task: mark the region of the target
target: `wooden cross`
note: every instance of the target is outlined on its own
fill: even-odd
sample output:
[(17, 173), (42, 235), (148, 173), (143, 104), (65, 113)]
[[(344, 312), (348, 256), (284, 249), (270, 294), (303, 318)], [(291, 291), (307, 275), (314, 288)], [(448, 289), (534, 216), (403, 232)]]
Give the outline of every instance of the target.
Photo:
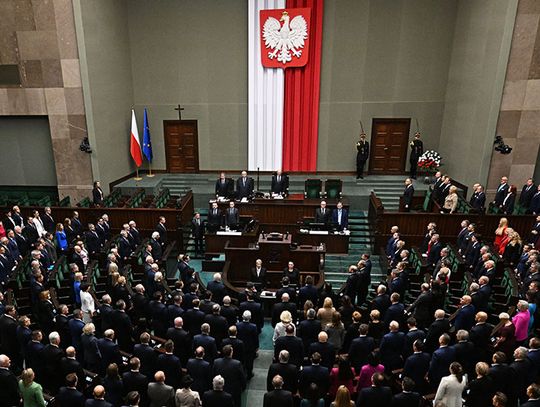
[(179, 104), (178, 103), (178, 107), (177, 107), (173, 110), (177, 110), (179, 115), (179, 120), (183, 120), (182, 119), (181, 115), (183, 110), (186, 110)]

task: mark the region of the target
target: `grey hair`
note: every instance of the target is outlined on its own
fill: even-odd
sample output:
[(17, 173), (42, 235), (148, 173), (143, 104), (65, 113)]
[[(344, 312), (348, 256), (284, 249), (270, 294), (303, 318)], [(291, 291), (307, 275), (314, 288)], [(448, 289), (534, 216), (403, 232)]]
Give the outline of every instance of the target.
[(224, 378), (220, 375), (218, 375), (214, 377), (212, 382), (213, 386), (213, 390), (218, 391), (222, 391), (224, 387)]

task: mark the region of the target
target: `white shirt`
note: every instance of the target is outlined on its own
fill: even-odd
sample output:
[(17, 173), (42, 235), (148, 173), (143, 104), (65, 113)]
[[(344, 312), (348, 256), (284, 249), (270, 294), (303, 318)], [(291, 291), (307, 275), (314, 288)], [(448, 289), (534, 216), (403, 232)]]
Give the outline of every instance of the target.
[(82, 291), (82, 289), (80, 293), (81, 303), (81, 309), (83, 312), (90, 313), (92, 314), (95, 310), (95, 304), (92, 295), (88, 292)]
[(41, 219), (36, 217), (36, 218), (33, 219), (33, 222), (37, 230), (38, 234), (40, 237), (45, 235), (46, 233), (42, 222)]

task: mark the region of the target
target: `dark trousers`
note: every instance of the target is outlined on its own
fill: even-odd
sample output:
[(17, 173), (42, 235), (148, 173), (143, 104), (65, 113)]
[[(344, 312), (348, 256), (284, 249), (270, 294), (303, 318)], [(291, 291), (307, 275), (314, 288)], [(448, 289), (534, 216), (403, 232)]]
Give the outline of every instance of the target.
[(410, 174), (411, 178), (412, 178), (416, 179), (417, 175), (417, 160), (411, 160), (410, 163)]
[(363, 171), (366, 160), (357, 158), (357, 177), (363, 177)]
[(196, 237), (194, 238), (195, 246), (195, 254), (203, 254), (204, 250), (203, 249), (203, 238), (201, 237)]

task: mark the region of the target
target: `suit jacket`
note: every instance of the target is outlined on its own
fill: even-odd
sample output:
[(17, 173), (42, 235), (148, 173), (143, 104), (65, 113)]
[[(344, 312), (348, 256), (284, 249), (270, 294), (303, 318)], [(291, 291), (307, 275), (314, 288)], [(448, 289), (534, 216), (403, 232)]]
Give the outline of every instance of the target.
[(267, 376), (267, 391), (271, 391), (273, 389), (272, 380), (276, 375), (280, 375), (283, 379), (283, 390), (287, 390), (293, 394), (296, 394), (298, 387), (298, 370), (296, 366), (292, 364), (288, 363), (273, 363), (269, 368)]
[(209, 324), (211, 328), (210, 331), (213, 337), (215, 338), (216, 346), (220, 349), (222, 348), (221, 341), (227, 336), (228, 328), (229, 327), (226, 318), (220, 315), (213, 314), (209, 314), (205, 316), (205, 322)]
[(225, 225), (228, 226), (235, 226), (239, 224), (239, 212), (237, 208), (236, 207), (232, 208), (228, 207), (225, 213)]
[(312, 343), (309, 348), (308, 355), (311, 358), (312, 355), (317, 352), (321, 355), (321, 360), (320, 365), (326, 367), (331, 370), (335, 361), (335, 357), (336, 353), (333, 346), (328, 342), (321, 343), (317, 341)]
[(193, 352), (197, 347), (202, 346), (205, 350), (205, 354), (204, 359), (211, 363), (212, 363), (217, 356), (217, 350), (216, 339), (209, 335), (198, 334), (193, 337), (192, 348)]
[(262, 329), (264, 323), (264, 319), (262, 311), (262, 305), (254, 301), (245, 301), (240, 304), (239, 309), (239, 315), (242, 315), (245, 310), (249, 310), (251, 313), (251, 321), (256, 324), (258, 332), (260, 333)]
[(405, 336), (403, 332), (391, 332), (383, 336), (380, 344), (381, 360), (382, 364), (384, 365), (386, 370), (393, 370), (402, 367), (402, 358), (401, 353), (403, 349), (405, 341)]
[(529, 212), (533, 213), (534, 214), (539, 214), (540, 212), (540, 191), (537, 190), (536, 192), (531, 199), (529, 210)]
[(439, 242), (435, 242), (437, 243), (432, 244), (429, 252), (427, 260), (428, 264), (433, 266), (437, 263), (441, 256), (440, 255), (442, 248), (442, 244)]
[(303, 304), (308, 300), (312, 301), (313, 304), (317, 304), (319, 295), (316, 287), (312, 285), (307, 285), (307, 284), (300, 288), (298, 296), (298, 300), (299, 304)]
[(87, 231), (85, 234), (85, 240), (87, 249), (90, 254), (96, 253), (100, 250), (101, 246), (101, 242), (99, 236), (96, 231)]
[(253, 195), (254, 187), (254, 182), (253, 178), (250, 177), (246, 177), (245, 182), (245, 184), (243, 178), (244, 177), (241, 177), (237, 179), (236, 186), (236, 195), (238, 199), (247, 198), (252, 196)]
[(478, 211), (484, 211), (485, 207), (486, 197), (485, 193), (482, 191), (483, 192), (475, 193), (471, 198), (470, 203), (472, 207)]
[(201, 400), (204, 407), (234, 407), (234, 403), (233, 398), (229, 393), (223, 391), (219, 391), (209, 390), (203, 394)]
[(49, 344), (44, 347), (41, 353), (44, 369), (44, 383), (46, 387), (56, 392), (64, 381), (64, 376), (63, 378), (61, 361), (64, 355), (64, 351), (60, 348)]
[(237, 330), (237, 335), (238, 339), (242, 340), (244, 344), (246, 352), (246, 355), (253, 356), (259, 347), (259, 338), (257, 329), (256, 325), (250, 322), (241, 321), (236, 324)]
[(295, 303), (289, 302), (279, 302), (274, 305), (272, 309), (272, 317), (271, 324), (274, 328), (279, 321), (280, 323), (280, 316), (283, 311), (289, 311), (292, 316), (292, 320), (295, 325), (297, 317), (297, 308)]
[(191, 376), (194, 381), (191, 387), (192, 390), (199, 392), (200, 395), (211, 389), (212, 374), (211, 369), (210, 363), (202, 359), (192, 358), (188, 360), (186, 367), (187, 373)]
[(182, 368), (180, 360), (176, 355), (164, 353), (159, 355), (157, 359), (156, 366), (156, 370), (162, 370), (165, 374), (166, 379), (165, 383), (175, 388), (179, 387), (181, 383), (181, 370)]
[(263, 402), (263, 407), (293, 407), (293, 397), (291, 392), (284, 390), (280, 389), (278, 390), (274, 390), (270, 391), (264, 395)]
[(262, 266), (259, 272), (259, 275), (257, 275), (257, 271), (255, 266), (251, 268), (250, 281), (251, 281), (255, 283), (259, 283), (263, 285), (264, 288), (266, 285), (266, 275), (267, 269), (263, 267)]
[(425, 343), (426, 347), (426, 351), (433, 352), (438, 346), (438, 341), (440, 336), (445, 333), (448, 333), (450, 329), (450, 324), (447, 318), (443, 318), (445, 319), (436, 320), (431, 324), (428, 330)]
[(425, 382), (425, 377), (429, 370), (430, 362), (431, 358), (429, 353), (423, 352), (417, 352), (419, 353), (414, 353), (407, 358), (404, 365), (403, 375), (409, 377), (415, 381), (417, 389), (421, 388)]
[(180, 359), (183, 366), (186, 364), (189, 358), (192, 354), (192, 348), (191, 337), (187, 331), (181, 328), (170, 327), (167, 331), (166, 338), (172, 340), (174, 344), (174, 354)]
[(98, 346), (101, 356), (101, 366), (103, 371), (112, 363), (117, 363), (118, 366), (122, 366), (122, 361), (118, 344), (110, 340), (103, 338), (98, 339)]
[(56, 405), (60, 407), (84, 407), (86, 399), (86, 397), (79, 391), (77, 389), (65, 387), (61, 387), (55, 398)]
[(274, 346), (274, 359), (278, 361), (279, 353), (283, 350), (288, 350), (290, 357), (289, 362), (297, 366), (302, 366), (304, 351), (303, 347), (303, 343), (301, 339), (295, 336), (285, 335), (287, 336), (281, 336), (276, 339)]
[(104, 400), (91, 399), (87, 399), (85, 402), (85, 407), (113, 407), (113, 404), (110, 403)]
[(160, 237), (160, 241), (162, 246), (164, 246), (167, 244), (168, 240), (168, 235), (166, 227), (162, 223), (158, 223), (156, 226), (155, 230), (159, 233)]
[(502, 204), (504, 199), (509, 189), (509, 186), (506, 182), (506, 184), (500, 184), (497, 190), (494, 201), (497, 206), (503, 205)]
[(122, 374), (122, 381), (123, 385), (124, 395), (126, 395), (131, 391), (138, 391), (141, 397), (143, 406), (147, 404), (147, 399), (146, 394), (149, 382), (147, 377), (141, 373), (132, 371), (128, 371)]
[(382, 386), (380, 387), (371, 387), (362, 389), (359, 393), (356, 402), (356, 407), (387, 407), (391, 405), (392, 401), (392, 393), (389, 387)]
[(372, 337), (368, 336), (360, 336), (352, 340), (351, 344), (348, 350), (351, 365), (359, 375), (361, 367), (365, 365), (367, 362), (368, 355), (375, 349), (377, 345)]
[(218, 196), (222, 196), (228, 198), (232, 197), (234, 193), (234, 181), (230, 178), (224, 178), (226, 179), (222, 182), (219, 178), (216, 182), (215, 187), (215, 194)]
[(198, 219), (199, 223), (197, 223), (197, 219), (193, 218), (191, 222), (191, 232), (194, 238), (198, 239), (202, 239), (204, 237), (205, 229), (204, 221), (200, 218)]
[(325, 367), (318, 365), (309, 365), (311, 366), (306, 366), (300, 371), (299, 378), (299, 388), (300, 394), (304, 397), (311, 383), (317, 384), (321, 398), (327, 393), (330, 384), (329, 373), (329, 369)]
[(307, 352), (311, 343), (318, 341), (318, 334), (322, 330), (321, 326), (321, 322), (317, 319), (307, 319), (301, 321), (298, 326), (296, 331), (296, 335), (302, 339), (303, 345), (304, 350)]
[(412, 312), (413, 316), (420, 322), (420, 327), (429, 322), (432, 316), (433, 310), (433, 297), (431, 291), (427, 291), (421, 293), (417, 298), (409, 307), (406, 311)]
[(210, 208), (208, 214), (208, 224), (214, 227), (218, 227), (222, 225), (223, 219), (223, 215), (220, 209), (218, 208), (215, 209), (215, 214), (213, 208)]
[(338, 213), (339, 209), (335, 208), (332, 212), (332, 223), (336, 225), (338, 225), (338, 230), (348, 229), (348, 210), (344, 208), (341, 209), (341, 222), (338, 221)]
[(529, 185), (524, 185), (521, 191), (520, 197), (519, 198), (519, 202), (520, 206), (521, 206), (528, 209), (530, 206), (532, 198), (535, 194), (537, 191), (537, 186), (534, 184), (529, 187), (527, 186)]
[(392, 407), (419, 407), (422, 397), (419, 393), (415, 392), (402, 392), (393, 396), (392, 403)]
[(85, 375), (84, 371), (79, 361), (75, 359), (65, 357), (61, 359), (61, 363), (62, 377), (65, 377), (67, 374), (74, 373), (77, 375), (79, 387), (82, 387), (84, 385)]
[(456, 332), (461, 329), (464, 329), (468, 331), (471, 329), (475, 322), (475, 314), (476, 314), (474, 305), (471, 304), (463, 307), (458, 311), (455, 318), (453, 322)]
[(141, 365), (140, 371), (150, 380), (154, 380), (154, 374), (156, 370), (156, 366), (158, 354), (151, 346), (143, 344), (137, 344), (134, 346), (133, 355), (139, 358)]
[(330, 223), (331, 218), (332, 214), (332, 210), (327, 207), (324, 209), (324, 213), (323, 214), (323, 209), (319, 207), (319, 208), (316, 209), (314, 222), (317, 223), (322, 223), (326, 224)]
[(196, 335), (200, 333), (201, 326), (204, 322), (205, 314), (199, 309), (191, 308), (186, 311), (183, 315), (184, 321), (184, 326), (186, 330), (190, 332), (191, 335)]
[(18, 406), (20, 401), (18, 382), (16, 377), (10, 369), (0, 368), (0, 387), (2, 390), (2, 397), (0, 401), (0, 405), (7, 407)]
[(47, 214), (44, 214), (42, 218), (42, 222), (44, 227), (46, 231), (50, 233), (54, 233), (56, 224), (54, 219), (51, 215)]
[(501, 204), (503, 212), (507, 215), (509, 215), (513, 214), (516, 196), (516, 194), (515, 193), (511, 193), (506, 195)]
[(92, 190), (92, 194), (93, 200), (94, 205), (100, 205), (100, 207), (103, 203), (103, 199), (104, 195), (102, 189), (98, 187), (94, 187)]
[(280, 177), (280, 181), (278, 182), (276, 173), (272, 177), (271, 183), (271, 187), (270, 191), (271, 193), (280, 194), (284, 195), (288, 193), (289, 183), (289, 179), (288, 175), (282, 174)]
[(164, 383), (152, 382), (147, 385), (147, 394), (149, 401), (149, 406), (152, 407), (163, 407), (161, 406), (174, 407), (174, 388)]
[(454, 347), (441, 347), (433, 353), (428, 374), (430, 382), (433, 386), (437, 386), (443, 377), (448, 375), (449, 369), (450, 364), (456, 360), (456, 353)]
[(237, 360), (230, 358), (219, 358), (214, 361), (212, 372), (212, 376), (221, 375), (224, 379), (225, 383), (224, 390), (229, 393), (234, 397), (240, 395), (246, 387), (246, 380), (247, 380), (245, 371), (241, 363)]

